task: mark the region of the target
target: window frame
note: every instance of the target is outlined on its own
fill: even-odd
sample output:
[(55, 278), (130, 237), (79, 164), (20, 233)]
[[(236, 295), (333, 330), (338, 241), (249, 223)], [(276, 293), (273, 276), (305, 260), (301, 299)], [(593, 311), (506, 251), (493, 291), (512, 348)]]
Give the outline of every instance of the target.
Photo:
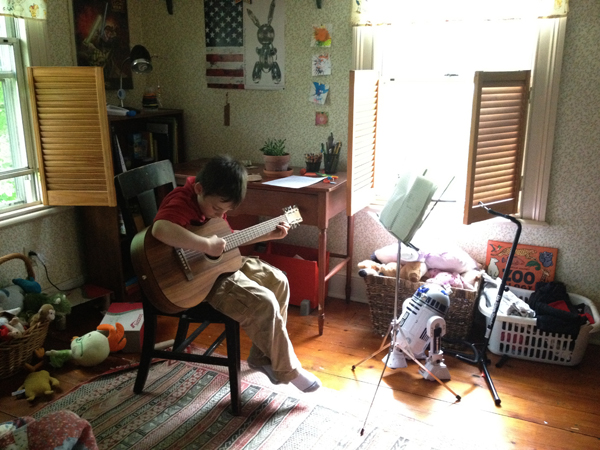
[(30, 174), (31, 189), (36, 193), (36, 200), (28, 203), (7, 207), (0, 211), (0, 227), (11, 226), (24, 220), (36, 218), (50, 213), (52, 208), (42, 204), (42, 187), (40, 182), (38, 161), (35, 144), (33, 137), (33, 129), (31, 119), (31, 112), (26, 67), (33, 65), (45, 65), (47, 61), (47, 54), (46, 41), (47, 27), (45, 21), (19, 19), (6, 16), (2, 16), (0, 20), (4, 21), (8, 38), (1, 38), (13, 46), (16, 60), (17, 82), (17, 88), (19, 92), (25, 151), (27, 159), (26, 167), (9, 171), (3, 174), (3, 178), (10, 178)]
[[(538, 19), (538, 37), (534, 63), (532, 65), (532, 81), (523, 164), (518, 217), (526, 221), (545, 222), (549, 188), (552, 157), (557, 110), (560, 79), (566, 30), (566, 16)], [(353, 62), (355, 71), (373, 69), (381, 73), (384, 62), (379, 48), (378, 40), (385, 39), (387, 26), (363, 26), (359, 25), (354, 27), (353, 40)], [(381, 209), (381, 199), (369, 205), (373, 210)]]

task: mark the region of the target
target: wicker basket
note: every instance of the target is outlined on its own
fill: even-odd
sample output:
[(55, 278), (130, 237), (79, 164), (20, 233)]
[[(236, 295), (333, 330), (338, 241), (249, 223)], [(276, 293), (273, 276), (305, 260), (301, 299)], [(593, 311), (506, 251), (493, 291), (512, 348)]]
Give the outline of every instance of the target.
[[(0, 380), (11, 376), (23, 369), (25, 364), (31, 362), (32, 357), (35, 350), (43, 346), (46, 337), (48, 332), (48, 322), (27, 329), (23, 334), (21, 338), (16, 338), (6, 342), (0, 343)], [(35, 274), (30, 260), (24, 255), (17, 253), (13, 253), (0, 258), (0, 264), (15, 259), (21, 259), (25, 264), (27, 271), (27, 276), (33, 279)]]
[[(396, 283), (396, 278), (374, 275), (369, 275), (364, 278), (366, 285), (373, 328), (374, 332), (382, 336), (386, 334), (394, 314), (395, 295), (394, 290)], [(450, 308), (445, 318), (446, 324), (446, 338), (457, 340), (464, 340), (469, 336), (472, 327), (476, 303), (478, 296), (478, 289), (468, 290), (454, 288), (450, 298)], [(403, 301), (412, 296), (423, 283), (400, 279), (398, 291), (398, 314), (400, 314)]]

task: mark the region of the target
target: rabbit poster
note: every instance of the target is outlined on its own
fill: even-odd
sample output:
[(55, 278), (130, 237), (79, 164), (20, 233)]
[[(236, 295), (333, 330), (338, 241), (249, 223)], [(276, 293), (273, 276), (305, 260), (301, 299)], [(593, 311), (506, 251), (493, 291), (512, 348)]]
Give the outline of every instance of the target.
[(284, 34), (285, 12), (285, 0), (256, 0), (249, 4), (244, 3), (243, 24), (244, 29), (245, 89), (283, 89), (285, 85), (285, 55)]

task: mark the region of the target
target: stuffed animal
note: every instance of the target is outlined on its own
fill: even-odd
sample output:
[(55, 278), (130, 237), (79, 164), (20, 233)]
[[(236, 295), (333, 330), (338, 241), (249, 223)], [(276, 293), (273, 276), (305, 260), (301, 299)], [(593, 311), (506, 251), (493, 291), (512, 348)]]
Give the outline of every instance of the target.
[[(368, 275), (379, 275), (389, 277), (396, 277), (397, 263), (393, 262), (385, 264), (381, 264), (371, 260), (366, 260), (358, 263), (359, 274), (362, 278)], [(418, 282), (425, 273), (427, 269), (425, 264), (418, 261), (408, 262), (401, 266), (399, 277), (414, 282)]]
[(71, 342), (71, 346), (70, 350), (52, 350), (46, 351), (46, 356), (50, 357), (50, 363), (53, 367), (58, 368), (62, 367), (66, 361), (73, 359), (75, 363), (86, 367), (90, 367), (101, 363), (107, 358), (110, 352), (110, 346), (106, 335), (106, 331), (93, 331), (82, 336), (74, 338)]
[(40, 347), (33, 352), (34, 359), (38, 361), (34, 364), (25, 363), (25, 368), (31, 373), (35, 372), (41, 368), (43, 366), (45, 353), (44, 348)]
[(9, 325), (10, 325), (15, 328), (22, 333), (26, 332), (25, 331), (25, 326), (17, 316), (15, 316), (9, 321)]
[(110, 350), (110, 352), (115, 352), (121, 350), (126, 346), (127, 340), (124, 335), (125, 335), (124, 326), (120, 323), (116, 321), (115, 326), (108, 324), (100, 324), (97, 328), (97, 330), (104, 330), (108, 331), (108, 339)]
[(46, 322), (49, 322), (55, 319), (56, 315), (53, 306), (49, 304), (45, 304), (40, 307), (38, 313), (33, 316), (30, 321), (29, 326), (32, 327), (39, 323), (42, 324)]
[(24, 331), (24, 328), (22, 327), (15, 326), (11, 324), (12, 319), (9, 320), (9, 318), (3, 315), (0, 319), (0, 327), (2, 327), (2, 331), (0, 334), (1, 339), (7, 341), (5, 340), (10, 340), (14, 338), (21, 338)]
[(400, 271), (399, 277), (402, 279), (408, 280), (412, 282), (416, 282), (420, 281), (422, 277), (426, 274), (427, 270), (427, 266), (424, 262), (416, 261), (408, 262), (402, 265)]
[(53, 388), (59, 386), (59, 380), (50, 376), (49, 371), (42, 370), (42, 371), (30, 373), (26, 378), (23, 385), (18, 389), (25, 389), (25, 395), (28, 401), (33, 401), (38, 396), (43, 394), (48, 395), (53, 394)]
[[(23, 308), (24, 298), (24, 294), (23, 289), (16, 285), (11, 285), (1, 288), (0, 289), (0, 309), (14, 313), (12, 314), (17, 314)], [(14, 312), (17, 308), (18, 312)]]
[(26, 279), (18, 278), (12, 279), (12, 283), (22, 288), (25, 293), (41, 293), (41, 286), (33, 277), (29, 277)]
[(42, 305), (49, 304), (53, 306), (57, 320), (66, 321), (66, 317), (71, 311), (72, 307), (65, 294), (61, 293), (56, 293), (51, 295), (44, 293), (26, 293), (23, 302), (23, 309), (19, 315), (22, 321), (28, 323), (31, 321), (31, 317), (39, 311)]
[(371, 260), (366, 260), (359, 263), (358, 262), (359, 274), (361, 277), (365, 277), (368, 275), (379, 275), (391, 277), (395, 277), (396, 272), (397, 268), (397, 264), (395, 263), (381, 264)]

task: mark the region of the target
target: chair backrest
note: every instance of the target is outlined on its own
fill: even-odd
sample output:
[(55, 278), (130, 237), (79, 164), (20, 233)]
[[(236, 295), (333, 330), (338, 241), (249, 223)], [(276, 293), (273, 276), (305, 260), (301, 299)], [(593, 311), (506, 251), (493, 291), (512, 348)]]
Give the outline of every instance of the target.
[(169, 160), (163, 160), (121, 173), (115, 177), (115, 183), (118, 201), (125, 226), (127, 236), (131, 238), (145, 227), (151, 224), (164, 197), (175, 188), (176, 183), (172, 165)]

